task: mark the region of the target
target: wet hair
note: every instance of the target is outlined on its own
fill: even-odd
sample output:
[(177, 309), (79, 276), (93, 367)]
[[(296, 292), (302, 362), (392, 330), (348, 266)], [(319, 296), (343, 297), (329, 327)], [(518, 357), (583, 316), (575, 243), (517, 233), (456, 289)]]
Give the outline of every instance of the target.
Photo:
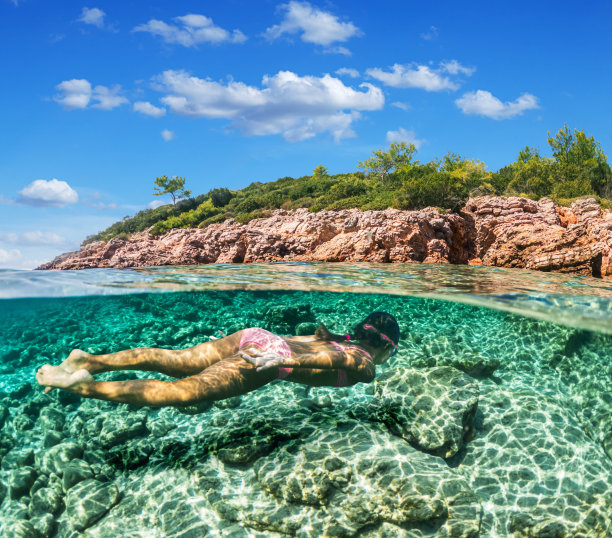
[[(320, 339), (329, 341), (346, 342), (346, 340), (363, 342), (377, 348), (383, 348), (390, 343), (380, 336), (379, 332), (384, 334), (397, 346), (400, 336), (400, 331), (398, 323), (394, 316), (388, 313), (376, 311), (370, 314), (361, 322), (355, 326), (350, 334), (339, 335), (332, 333), (321, 323), (319, 328), (315, 331), (315, 336)], [(378, 332), (364, 328), (365, 325), (371, 325), (376, 328)]]

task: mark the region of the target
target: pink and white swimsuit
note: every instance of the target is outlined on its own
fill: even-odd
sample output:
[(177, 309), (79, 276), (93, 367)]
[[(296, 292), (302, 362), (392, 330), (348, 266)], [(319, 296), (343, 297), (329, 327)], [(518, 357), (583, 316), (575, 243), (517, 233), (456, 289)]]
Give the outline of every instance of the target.
[[(271, 351), (284, 357), (291, 357), (292, 353), (290, 347), (284, 339), (264, 329), (258, 328), (250, 328), (243, 330), (239, 345), (239, 350), (249, 345), (253, 345), (263, 351)], [(344, 387), (349, 386), (348, 376), (346, 370), (342, 369), (338, 369), (338, 379), (335, 387)], [(335, 342), (329, 341), (338, 351), (345, 351), (348, 349), (353, 349), (365, 354), (371, 359), (369, 353), (359, 347), (350, 345), (342, 346)], [(292, 372), (292, 368), (278, 367), (278, 379), (284, 379)]]

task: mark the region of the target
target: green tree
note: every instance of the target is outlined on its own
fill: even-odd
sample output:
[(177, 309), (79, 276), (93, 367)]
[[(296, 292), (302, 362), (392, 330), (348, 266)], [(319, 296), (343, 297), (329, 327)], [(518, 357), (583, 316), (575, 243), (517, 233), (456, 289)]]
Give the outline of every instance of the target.
[(406, 144), (406, 142), (392, 142), (388, 151), (380, 150), (374, 151), (370, 159), (358, 163), (358, 168), (362, 168), (367, 172), (371, 172), (377, 175), (383, 182), (387, 177), (392, 170), (399, 171), (407, 169), (417, 163), (411, 161), (417, 150), (414, 144)]
[(233, 196), (232, 192), (226, 188), (215, 188), (209, 192), (210, 198), (214, 207), (217, 208), (224, 207), (229, 203)]
[[(569, 182), (582, 185), (579, 190), (584, 192), (584, 185), (588, 182), (595, 193), (606, 196), (612, 192), (612, 172), (600, 144), (592, 137), (587, 137), (584, 131), (576, 129), (572, 132), (566, 124), (559, 130), (555, 136), (548, 135), (548, 141), (557, 164), (555, 178), (556, 182)], [(577, 192), (575, 188), (570, 188), (569, 192)]]
[(539, 198), (550, 195), (553, 187), (554, 179), (554, 160), (547, 158), (541, 156), (537, 150), (526, 146), (519, 154), (516, 161), (507, 167), (511, 170), (510, 176), (511, 178), (507, 185), (505, 194), (512, 195), (526, 196), (532, 198)]
[(329, 174), (328, 170), (325, 166), (321, 165), (320, 165), (313, 169), (313, 173), (312, 178), (314, 180), (320, 180), (324, 179), (329, 178)]
[(160, 195), (170, 194), (173, 201), (173, 205), (176, 205), (176, 200), (180, 198), (188, 198), (191, 194), (191, 190), (184, 190), (185, 182), (185, 177), (174, 176), (170, 177), (164, 175), (155, 179), (154, 195)]

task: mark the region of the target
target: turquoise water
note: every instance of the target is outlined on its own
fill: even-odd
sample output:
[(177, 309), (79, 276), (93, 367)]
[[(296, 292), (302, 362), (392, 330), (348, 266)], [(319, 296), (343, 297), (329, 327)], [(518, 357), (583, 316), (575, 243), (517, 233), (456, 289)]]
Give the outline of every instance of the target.
[[(0, 535), (10, 536), (254, 536), (609, 536), (612, 526), (612, 284), (589, 278), (487, 268), (425, 265), (319, 264), (255, 264), (240, 266), (169, 267), (119, 271), (35, 272), (0, 270)], [(41, 363), (58, 364), (74, 347), (98, 354), (136, 347), (185, 348), (249, 326), (260, 326), (281, 335), (311, 334), (319, 321), (338, 333), (348, 329), (372, 310), (386, 310), (396, 315), (402, 331), (398, 354), (378, 369), (376, 382), (345, 388), (311, 388), (278, 380), (249, 394), (195, 410), (139, 408), (79, 398), (56, 390), (46, 396), (32, 378)], [(98, 377), (116, 380), (164, 376), (142, 372), (114, 372)]]

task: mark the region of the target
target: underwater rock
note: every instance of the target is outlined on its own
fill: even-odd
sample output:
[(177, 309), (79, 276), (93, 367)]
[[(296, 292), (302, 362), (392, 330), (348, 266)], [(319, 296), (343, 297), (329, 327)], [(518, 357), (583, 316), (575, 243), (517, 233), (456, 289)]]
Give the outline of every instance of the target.
[(7, 469), (20, 468), (24, 466), (28, 466), (34, 463), (34, 453), (33, 449), (27, 448), (14, 448), (5, 455), (2, 460), (2, 469)]
[(146, 424), (146, 416), (141, 414), (136, 415), (120, 414), (110, 414), (106, 416), (99, 437), (100, 442), (104, 447), (108, 448), (147, 433)]
[(310, 323), (314, 324), (315, 320), (311, 310), (310, 304), (304, 304), (302, 305), (273, 305), (267, 308), (263, 316), (266, 325), (272, 332), (276, 332), (284, 334), (293, 334), (298, 324)]
[(51, 537), (53, 535), (56, 525), (55, 518), (50, 514), (45, 514), (39, 517), (30, 518), (29, 522), (43, 538)]
[(7, 407), (1, 404), (0, 405), (0, 427), (1, 429), (6, 421), (6, 420), (9, 416), (9, 411)]
[(131, 441), (123, 445), (114, 447), (109, 450), (107, 461), (114, 466), (118, 467), (122, 470), (133, 470), (147, 463), (150, 455), (154, 449), (147, 440), (135, 441)]
[[(435, 523), (439, 530), (438, 536), (469, 536), (477, 532), (481, 505), (463, 477), (454, 474), (439, 458), (417, 451), (402, 441), (364, 426), (356, 421), (345, 420), (333, 429), (315, 433), (310, 439), (280, 449), (268, 457), (259, 459), (254, 466), (258, 482), (264, 490), (288, 506), (299, 505), (325, 507), (325, 511), (316, 512), (320, 529), (311, 529), (312, 535), (330, 535), (333, 527), (335, 535), (355, 535), (360, 528), (377, 525), (386, 522), (401, 526), (411, 525), (416, 529)], [(296, 522), (273, 517), (265, 509), (262, 513), (255, 511), (249, 515), (249, 522), (257, 521), (260, 528), (278, 532), (294, 533)], [(335, 522), (329, 515), (335, 512)]]
[(63, 505), (62, 493), (60, 487), (45, 487), (37, 490), (32, 496), (29, 505), (28, 511), (30, 518), (41, 516), (47, 514), (56, 515), (61, 509)]
[(422, 450), (448, 459), (459, 451), (471, 430), (478, 403), (479, 392), (478, 383), (459, 370), (445, 366), (424, 370), (400, 369), (385, 373), (376, 379), (374, 391), (377, 398), (373, 405), (375, 415), (396, 434), (401, 436), (414, 446)]
[(8, 537), (15, 538), (40, 538), (41, 536), (39, 532), (30, 521), (24, 520), (18, 520), (10, 523), (6, 526), (4, 535)]
[[(0, 480), (0, 504), (1, 504), (5, 497), (7, 492), (7, 487), (4, 482), (4, 480)], [(1, 474), (0, 476), (1, 478)]]
[(11, 390), (8, 394), (9, 397), (17, 400), (21, 400), (32, 391), (32, 385), (29, 383), (22, 383), (17, 387), (13, 390)]
[(315, 323), (311, 322), (304, 322), (298, 323), (295, 327), (295, 334), (299, 336), (313, 335), (319, 326)]
[(62, 431), (66, 418), (64, 413), (55, 409), (51, 407), (46, 407), (40, 412), (39, 419), (40, 424), (41, 428), (45, 432), (49, 430)]
[(113, 484), (103, 483), (93, 479), (88, 479), (78, 484), (69, 490), (65, 498), (66, 508), (65, 515), (71, 527), (78, 531), (83, 531), (94, 523), (110, 510), (118, 501), (119, 497), (118, 487)]
[(185, 538), (195, 538), (208, 535), (209, 528), (201, 519), (197, 510), (182, 500), (170, 500), (163, 503), (159, 508), (157, 513), (157, 517), (160, 523), (160, 527), (165, 536), (169, 536)]
[(64, 491), (66, 491), (73, 487), (77, 483), (90, 478), (93, 478), (93, 471), (88, 463), (78, 458), (72, 460), (64, 467), (62, 479), (62, 484)]
[(32, 467), (25, 467), (11, 470), (8, 479), (9, 494), (12, 499), (17, 499), (27, 494), (37, 477), (37, 471)]
[(606, 457), (601, 447), (595, 443), (580, 429), (575, 415), (564, 402), (525, 388), (513, 389), (488, 382), (481, 384), (479, 412), (483, 416), (477, 423), (476, 435), (450, 463), (456, 471), (464, 475), (479, 498), (486, 499), (482, 522), (482, 532), (486, 535), (505, 536), (515, 532), (515, 536), (607, 536), (612, 534), (612, 488), (612, 461)]
[(56, 431), (50, 430), (45, 433), (43, 440), (43, 448), (49, 448), (58, 444), (64, 439), (63, 435)]
[(83, 447), (76, 443), (69, 441), (57, 445), (50, 448), (41, 454), (36, 454), (36, 465), (41, 471), (47, 474), (55, 474), (61, 476), (67, 463), (76, 458), (80, 458), (83, 453)]

